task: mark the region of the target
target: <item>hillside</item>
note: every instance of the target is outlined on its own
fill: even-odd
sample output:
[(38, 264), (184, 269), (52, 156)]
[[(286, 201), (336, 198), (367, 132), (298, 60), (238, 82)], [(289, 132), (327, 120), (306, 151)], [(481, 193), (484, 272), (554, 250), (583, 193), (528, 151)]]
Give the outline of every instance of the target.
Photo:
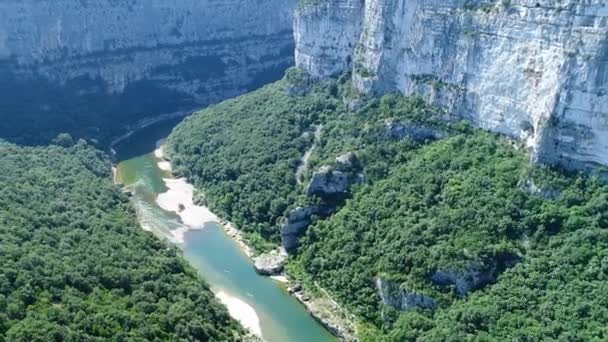
[[(354, 311), (361, 321), (363, 340), (391, 341), (424, 339), (439, 340), (546, 338), (603, 339), (608, 337), (606, 304), (608, 243), (608, 188), (597, 180), (530, 164), (523, 146), (496, 134), (480, 131), (419, 99), (390, 94), (378, 99), (357, 95), (347, 76), (314, 84), (304, 73), (293, 68), (284, 80), (197, 113), (176, 128), (168, 140), (169, 151), (178, 172), (188, 176), (205, 195), (201, 200), (248, 232), (251, 240), (261, 249), (280, 242), (292, 251), (288, 271), (307, 285), (315, 283), (329, 290), (339, 302)], [(321, 136), (313, 151), (301, 185), (294, 174), (302, 156), (313, 144), (315, 127), (322, 127)]]
[(0, 341), (34, 341), (181, 340), (222, 341), (241, 340), (242, 330), (217, 301), (208, 287), (182, 258), (177, 248), (168, 245), (140, 228), (127, 196), (112, 184), (109, 159), (83, 141), (73, 144), (69, 136), (63, 135), (55, 141), (67, 147), (52, 145), (48, 147), (28, 148), (0, 142)]

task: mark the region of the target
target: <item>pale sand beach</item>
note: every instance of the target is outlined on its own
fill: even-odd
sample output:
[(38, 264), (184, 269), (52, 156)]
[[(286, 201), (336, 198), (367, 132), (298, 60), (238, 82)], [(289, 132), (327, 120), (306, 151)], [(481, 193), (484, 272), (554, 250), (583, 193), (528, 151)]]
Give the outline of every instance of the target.
[(155, 149), (154, 154), (155, 157), (160, 159), (164, 157), (164, 145), (162, 145), (165, 139), (161, 139), (161, 140), (157, 142), (157, 149)]
[(172, 167), (170, 162), (168, 161), (161, 161), (157, 163), (158, 167), (163, 171), (172, 171)]
[(217, 291), (216, 296), (220, 301), (223, 304), (227, 307), (230, 315), (235, 319), (241, 323), (241, 325), (248, 329), (254, 334), (262, 338), (262, 335), (260, 321), (255, 310), (250, 305), (238, 298), (229, 295), (221, 291)]
[(206, 207), (197, 205), (193, 201), (194, 187), (184, 178), (175, 179), (169, 178), (164, 178), (163, 180), (168, 188), (167, 192), (158, 195), (157, 200), (157, 204), (163, 209), (178, 214), (184, 224), (193, 229), (201, 229), (205, 223), (212, 222), (219, 222), (219, 218)]
[[(168, 190), (166, 192), (159, 194), (156, 200), (157, 204), (163, 209), (167, 211), (176, 213), (180, 218), (185, 227), (171, 231), (172, 235), (172, 240), (177, 243), (184, 243), (184, 234), (191, 229), (202, 229), (206, 223), (213, 222), (219, 222), (219, 218), (207, 208), (203, 206), (196, 205), (193, 200), (194, 194), (194, 186), (188, 183), (185, 178), (162, 178)], [(171, 163), (163, 159), (164, 155), (163, 147), (161, 144), (153, 153), (158, 160), (157, 164), (160, 169), (166, 171), (171, 171)]]

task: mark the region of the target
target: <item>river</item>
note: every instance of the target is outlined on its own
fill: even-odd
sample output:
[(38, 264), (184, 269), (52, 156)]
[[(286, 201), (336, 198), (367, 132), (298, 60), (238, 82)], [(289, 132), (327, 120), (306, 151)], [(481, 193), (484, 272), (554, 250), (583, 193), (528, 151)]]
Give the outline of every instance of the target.
[[(269, 342), (315, 342), (336, 341), (335, 337), (313, 318), (297, 300), (289, 295), (282, 284), (270, 278), (258, 275), (253, 268), (252, 263), (232, 238), (228, 236), (218, 222), (209, 222), (201, 230), (187, 230), (183, 236), (183, 243), (177, 244), (183, 251), (184, 256), (199, 272), (215, 293), (243, 305), (239, 311), (255, 311), (263, 339)], [(157, 141), (167, 136), (173, 127), (179, 120), (171, 120), (153, 125), (138, 132), (114, 147), (117, 160), (117, 179), (133, 191), (132, 201), (137, 210), (141, 225), (161, 238), (170, 237), (172, 232), (185, 228), (177, 215), (163, 210), (156, 203), (157, 196), (167, 191), (163, 177), (167, 177), (167, 173), (159, 168), (153, 152)], [(252, 314), (241, 312), (230, 312), (234, 316), (240, 314)]]

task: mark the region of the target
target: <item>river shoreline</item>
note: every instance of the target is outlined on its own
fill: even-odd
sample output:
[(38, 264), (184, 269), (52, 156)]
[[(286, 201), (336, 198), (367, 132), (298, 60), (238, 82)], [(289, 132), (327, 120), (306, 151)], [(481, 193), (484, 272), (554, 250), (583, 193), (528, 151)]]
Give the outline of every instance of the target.
[[(154, 153), (155, 162), (157, 166), (165, 175), (162, 179), (166, 186), (167, 191), (157, 195), (156, 202), (160, 208), (166, 211), (174, 213), (180, 217), (183, 227), (170, 232), (171, 236), (167, 236), (173, 243), (180, 244), (185, 244), (185, 235), (188, 231), (204, 229), (204, 226), (209, 223), (216, 222), (221, 224), (219, 217), (209, 210), (207, 207), (194, 202), (194, 195), (195, 191), (193, 185), (189, 184), (185, 178), (174, 178), (172, 172), (172, 167), (170, 161), (165, 158), (163, 148), (165, 147), (162, 140), (157, 143), (157, 147)], [(237, 297), (233, 296), (221, 289), (216, 289), (216, 297), (222, 304), (228, 308), (229, 314), (252, 334), (263, 339), (260, 319), (254, 308), (244, 301)]]
[[(323, 297), (316, 297), (310, 294), (299, 284), (289, 277), (284, 271), (279, 274), (270, 276), (270, 278), (282, 284), (287, 289), (289, 294), (300, 302), (306, 309), (312, 317), (316, 320), (335, 336), (342, 341), (357, 341), (356, 334), (356, 330), (354, 324), (354, 316), (351, 315), (338, 305), (336, 301), (332, 299), (325, 290), (317, 286), (323, 294)], [(236, 242), (242, 252), (254, 263), (256, 254), (254, 249), (248, 244), (241, 231), (230, 221), (223, 219), (211, 212), (211, 210), (205, 206), (200, 204), (193, 204), (194, 193), (190, 190), (186, 190), (187, 195), (192, 197), (182, 210), (170, 207), (165, 205), (164, 209), (175, 212), (184, 220), (184, 216), (181, 212), (188, 210), (188, 206), (193, 205), (203, 209), (200, 211), (206, 211), (203, 216), (203, 221), (208, 222), (215, 222), (219, 224), (230, 238)], [(154, 152), (154, 156), (158, 167), (165, 172), (172, 173), (173, 169), (169, 159), (166, 156), (164, 152), (164, 141), (162, 140), (157, 143), (157, 148)], [(183, 242), (183, 234), (186, 232), (181, 232), (181, 240), (178, 236), (175, 240)], [(201, 229), (197, 226), (187, 225), (193, 229)], [(231, 301), (221, 301), (226, 305), (231, 303)], [(183, 182), (188, 182), (183, 178), (178, 179)], [(186, 216), (186, 221), (190, 220), (190, 216)], [(233, 312), (236, 312), (237, 308), (232, 307)], [(193, 185), (187, 184), (193, 189)], [(181, 201), (187, 201), (185, 198)], [(346, 320), (349, 320), (348, 325)]]

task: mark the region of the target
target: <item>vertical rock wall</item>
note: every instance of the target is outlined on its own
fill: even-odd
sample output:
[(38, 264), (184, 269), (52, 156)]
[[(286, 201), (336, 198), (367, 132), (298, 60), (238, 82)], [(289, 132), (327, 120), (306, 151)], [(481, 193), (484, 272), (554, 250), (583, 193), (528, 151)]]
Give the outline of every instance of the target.
[[(608, 48), (608, 5), (602, 0), (535, 0), (325, 0), (302, 6), (296, 12), (296, 64), (319, 78), (350, 70), (355, 84), (362, 92), (377, 94), (398, 91), (408, 95), (419, 94), (481, 127), (526, 141), (536, 158), (543, 162), (558, 164), (575, 169), (586, 169), (608, 164), (608, 105), (606, 71)], [(324, 37), (330, 37), (344, 48), (332, 49), (329, 42), (312, 44), (308, 43), (321, 29)], [(335, 64), (333, 60), (346, 60), (348, 64)]]
[[(81, 112), (80, 104), (85, 101), (90, 104), (89, 109), (118, 102), (111, 113), (87, 113), (87, 117), (100, 116), (87, 131), (116, 131), (118, 126), (185, 108), (195, 108), (235, 96), (281, 77), (285, 69), (293, 64), (293, 15), (295, 0), (52, 0), (4, 0), (0, 4), (0, 87), (3, 91), (0, 97), (0, 116), (12, 116), (13, 124), (28, 124), (13, 117), (21, 114), (11, 89), (20, 93), (35, 90), (27, 96), (21, 96), (19, 103), (36, 103), (21, 111), (31, 113), (39, 108), (36, 118), (43, 120), (52, 116), (63, 121), (60, 113), (72, 113), (62, 126), (69, 130), (83, 121), (76, 113)], [(0, 124), (0, 136), (10, 136), (10, 129)]]

